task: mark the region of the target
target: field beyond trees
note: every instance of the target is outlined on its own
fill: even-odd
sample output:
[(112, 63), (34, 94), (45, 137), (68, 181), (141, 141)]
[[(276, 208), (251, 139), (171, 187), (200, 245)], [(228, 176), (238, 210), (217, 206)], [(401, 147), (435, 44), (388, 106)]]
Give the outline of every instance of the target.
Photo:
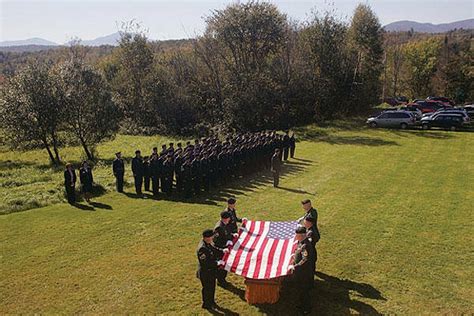
[[(292, 220), (302, 215), (300, 199), (311, 198), (319, 211), (319, 223), (322, 237), (318, 247), (318, 274), (312, 294), (314, 314), (472, 314), (474, 267), (473, 237), (474, 173), (474, 132), (371, 130), (343, 123), (325, 127), (298, 128), (296, 158), (285, 165), (280, 188), (272, 188), (270, 175), (262, 172), (233, 182), (200, 198), (184, 201), (177, 199), (137, 199), (129, 185), (123, 194), (107, 191), (90, 205), (82, 202), (79, 208), (63, 203), (62, 170), (51, 169), (44, 153), (39, 151), (16, 152), (1, 149), (0, 209), (7, 215), (0, 216), (0, 314), (62, 313), (115, 314), (204, 314), (200, 307), (200, 284), (195, 275), (197, 261), (195, 251), (202, 230), (214, 226), (228, 196), (236, 196), (239, 215), (250, 219), (273, 220)], [(154, 145), (161, 145), (165, 138), (119, 135), (116, 139), (99, 145), (100, 159), (94, 170), (96, 182), (108, 191), (114, 187), (110, 164), (114, 151), (121, 150), (128, 159), (137, 147), (146, 153)], [(291, 293), (284, 292), (276, 305), (249, 306), (243, 299), (244, 287), (242, 278), (229, 276), (233, 286), (228, 290), (218, 288), (216, 298), (227, 314), (251, 315), (260, 313), (290, 315), (294, 312)], [(61, 150), (64, 161), (80, 162), (81, 148), (69, 147)], [(12, 212), (43, 205), (49, 206), (19, 212)], [(127, 163), (127, 179), (132, 175)]]

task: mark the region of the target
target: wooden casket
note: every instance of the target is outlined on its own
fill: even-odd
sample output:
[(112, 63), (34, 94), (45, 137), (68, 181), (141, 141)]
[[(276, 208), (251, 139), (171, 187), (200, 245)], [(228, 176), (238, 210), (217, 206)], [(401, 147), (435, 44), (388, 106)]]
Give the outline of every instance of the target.
[(267, 303), (271, 304), (275, 303), (279, 300), (280, 296), (281, 285), (281, 278), (277, 278), (264, 280), (249, 279), (247, 278), (244, 283), (246, 287), (245, 296), (246, 301), (250, 304), (260, 304)]

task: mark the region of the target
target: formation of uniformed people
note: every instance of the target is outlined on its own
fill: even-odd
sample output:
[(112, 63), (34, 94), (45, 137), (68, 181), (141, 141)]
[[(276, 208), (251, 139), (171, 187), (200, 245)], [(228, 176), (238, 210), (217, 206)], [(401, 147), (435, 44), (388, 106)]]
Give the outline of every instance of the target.
[[(202, 307), (208, 309), (213, 309), (218, 307), (215, 302), (215, 292), (216, 280), (221, 287), (226, 287), (228, 284), (226, 280), (227, 271), (222, 268), (224, 255), (229, 252), (229, 247), (233, 245), (233, 241), (238, 237), (238, 227), (237, 223), (246, 222), (245, 218), (238, 218), (236, 210), (236, 198), (229, 198), (225, 209), (220, 215), (220, 219), (215, 226), (214, 230), (208, 229), (203, 232), (203, 238), (198, 245), (197, 254), (199, 264), (197, 276), (200, 280), (202, 285), (202, 298), (203, 302)], [(295, 285), (297, 290), (296, 293), (298, 303), (296, 307), (299, 313), (305, 315), (311, 313), (311, 290), (314, 286), (314, 277), (317, 259), (316, 244), (320, 240), (320, 235), (317, 223), (318, 214), (316, 209), (312, 205), (310, 199), (305, 199), (301, 203), (305, 213), (302, 217), (298, 219), (298, 225), (295, 232), (295, 238), (298, 243), (291, 263), (288, 268), (290, 273), (289, 281)]]
[[(274, 132), (260, 132), (254, 133), (237, 134), (222, 141), (214, 136), (196, 140), (192, 144), (189, 140), (184, 146), (179, 142), (176, 148), (173, 143), (162, 145), (160, 153), (155, 146), (149, 156), (142, 157), (138, 149), (132, 161), (132, 171), (137, 195), (142, 195), (143, 183), (145, 191), (151, 191), (156, 196), (160, 191), (169, 195), (176, 191), (188, 197), (206, 192), (212, 187), (224, 184), (233, 178), (264, 170), (270, 169), (274, 178), (274, 186), (278, 186), (279, 179), (282, 163), (290, 157), (294, 157), (295, 149), (295, 139), (294, 134), (290, 137), (288, 131), (284, 136)], [(123, 192), (125, 165), (120, 152), (117, 152), (113, 165), (113, 172), (116, 179), (117, 192)]]

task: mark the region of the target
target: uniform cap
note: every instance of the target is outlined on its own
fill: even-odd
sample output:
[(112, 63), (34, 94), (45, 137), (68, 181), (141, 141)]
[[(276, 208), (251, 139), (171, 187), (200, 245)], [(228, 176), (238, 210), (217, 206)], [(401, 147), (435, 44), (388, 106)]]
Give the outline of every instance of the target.
[(310, 203), (312, 202), (308, 199), (304, 199), (306, 200), (302, 200), (301, 203), (302, 204), (304, 204), (302, 205)]
[(231, 216), (230, 212), (226, 211), (222, 211), (224, 212), (221, 212), (220, 217), (221, 215), (221, 219), (226, 219), (231, 217)]
[(306, 234), (306, 228), (304, 227), (298, 226), (300, 227), (297, 227), (296, 231), (295, 229), (296, 234)]
[(202, 236), (206, 238), (209, 237), (213, 237), (214, 233), (213, 230), (209, 229), (207, 229), (203, 231)]
[(236, 199), (234, 198), (229, 198), (227, 201), (228, 204), (235, 204), (236, 203)]

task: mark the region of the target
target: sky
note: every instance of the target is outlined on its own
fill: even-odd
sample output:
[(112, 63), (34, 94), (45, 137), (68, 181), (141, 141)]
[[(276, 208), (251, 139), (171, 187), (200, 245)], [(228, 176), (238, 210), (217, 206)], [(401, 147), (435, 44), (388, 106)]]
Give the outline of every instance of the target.
[[(223, 9), (226, 5), (238, 1), (208, 0), (44, 0), (0, 0), (0, 41), (24, 39), (38, 37), (62, 44), (75, 37), (87, 40), (117, 32), (121, 22), (135, 19), (149, 30), (148, 35), (150, 39), (158, 40), (188, 38), (201, 34), (205, 27), (205, 17), (211, 14), (212, 10)], [(369, 4), (379, 17), (382, 25), (401, 20), (408, 20), (438, 24), (474, 18), (474, 0), (309, 0), (266, 0), (277, 5), (279, 9), (293, 19), (301, 21), (307, 19), (312, 10), (322, 11), (334, 7), (342, 18), (349, 18), (357, 4), (361, 2)]]

